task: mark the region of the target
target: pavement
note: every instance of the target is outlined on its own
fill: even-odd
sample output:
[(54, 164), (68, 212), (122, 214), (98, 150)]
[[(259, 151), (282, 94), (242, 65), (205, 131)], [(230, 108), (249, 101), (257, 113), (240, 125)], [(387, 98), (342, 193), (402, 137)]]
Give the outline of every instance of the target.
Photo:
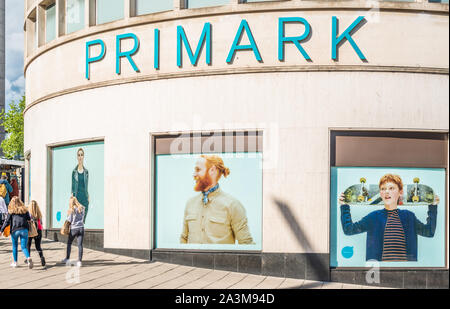
[(10, 265), (12, 261), (12, 248), (10, 238), (0, 237), (0, 273), (2, 289), (371, 289), (380, 287), (356, 285), (333, 282), (326, 282), (258, 275), (193, 267), (167, 263), (155, 262), (102, 252), (84, 248), (82, 267), (75, 267), (78, 254), (78, 247), (72, 246), (71, 262), (68, 266), (59, 262), (65, 257), (66, 244), (46, 239), (42, 239), (42, 246), (47, 264), (45, 268), (41, 266), (39, 257), (32, 243), (31, 254), (34, 266), (32, 270), (24, 263), (25, 257), (19, 246), (18, 253), (18, 267), (13, 269)]

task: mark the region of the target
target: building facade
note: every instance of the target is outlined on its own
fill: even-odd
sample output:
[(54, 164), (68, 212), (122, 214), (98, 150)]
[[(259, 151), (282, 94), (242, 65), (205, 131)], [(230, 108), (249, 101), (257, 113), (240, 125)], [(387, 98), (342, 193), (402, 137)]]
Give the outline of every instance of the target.
[[(448, 4), (423, 1), (303, 1), (173, 0), (152, 2), (143, 0), (27, 0), (25, 7), (25, 66), (27, 106), (25, 112), (26, 202), (36, 199), (45, 213), (46, 237), (64, 241), (59, 232), (65, 218), (69, 197), (74, 194), (87, 208), (85, 241), (89, 247), (150, 259), (189, 265), (287, 277), (406, 287), (448, 287), (448, 72)], [(361, 228), (362, 221), (373, 211), (384, 211), (378, 180), (385, 174), (399, 174), (405, 184), (398, 205), (409, 221), (402, 221), (407, 254), (404, 261), (389, 262), (385, 259), (387, 243), (382, 228), (374, 229), (375, 222)], [(220, 168), (219, 190), (205, 199), (192, 178), (202, 171), (202, 154), (219, 156), (228, 170)], [(354, 223), (359, 222), (361, 229), (347, 229), (349, 208)], [(381, 269), (379, 278), (366, 277), (373, 268)], [(344, 207), (338, 202), (341, 191), (345, 196)]]

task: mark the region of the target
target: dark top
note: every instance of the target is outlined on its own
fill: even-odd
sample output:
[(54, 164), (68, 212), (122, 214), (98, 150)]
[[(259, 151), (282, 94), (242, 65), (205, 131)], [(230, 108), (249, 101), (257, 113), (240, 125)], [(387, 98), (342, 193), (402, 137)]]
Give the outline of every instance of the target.
[[(388, 213), (386, 209), (373, 211), (359, 221), (354, 223), (351, 217), (349, 205), (341, 205), (341, 223), (345, 235), (352, 235), (367, 232), (366, 251), (366, 260), (382, 260), (382, 255), (384, 239), (384, 233), (388, 217)], [(406, 256), (408, 261), (417, 261), (417, 256), (418, 246), (417, 248), (418, 235), (426, 237), (433, 237), (436, 229), (437, 205), (429, 205), (428, 210), (427, 223), (425, 224), (419, 221), (412, 211), (399, 209), (398, 214), (404, 230), (406, 246)]]
[(8, 214), (6, 219), (1, 228), (0, 232), (4, 233), (3, 232), (4, 230), (8, 225), (12, 225), (11, 226), (10, 230), (11, 234), (15, 231), (25, 229), (29, 230), (28, 229), (28, 221), (31, 220), (30, 214), (28, 212), (24, 214)]
[(13, 178), (10, 183), (13, 190), (12, 191), (10, 194), (10, 198), (14, 197), (15, 196), (19, 196), (19, 189), (17, 181), (15, 178)]
[(78, 200), (83, 206), (87, 207), (88, 205), (88, 201), (85, 183), (84, 177), (84, 173), (78, 173), (78, 189), (76, 195), (76, 196)]
[[(75, 166), (75, 167), (72, 172), (72, 181), (71, 192), (79, 201), (83, 206), (87, 207), (89, 203), (88, 200), (89, 194), (88, 189), (89, 177), (89, 173), (87, 169), (83, 166), (83, 173), (79, 173), (78, 170), (78, 166)], [(80, 182), (82, 179), (82, 186), (81, 184), (82, 189), (80, 191)], [(82, 194), (79, 195), (79, 192), (84, 192), (84, 195)]]

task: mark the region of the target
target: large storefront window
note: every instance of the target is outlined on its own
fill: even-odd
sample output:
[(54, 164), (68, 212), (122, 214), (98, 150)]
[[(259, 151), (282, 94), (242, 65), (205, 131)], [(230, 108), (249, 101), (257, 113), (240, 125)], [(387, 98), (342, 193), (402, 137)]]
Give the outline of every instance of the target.
[(231, 2), (228, 0), (187, 0), (187, 8), (194, 8), (207, 7), (216, 6), (227, 5)]
[(45, 13), (45, 23), (46, 27), (45, 31), (46, 35), (45, 38), (47, 43), (55, 39), (56, 37), (56, 8), (55, 3), (53, 3), (46, 8)]
[(142, 15), (159, 12), (172, 10), (173, 8), (173, 0), (160, 0), (156, 1), (142, 0), (136, 0), (136, 15)]
[(446, 191), (447, 139), (445, 135), (421, 133), (345, 132), (332, 134), (331, 183), (330, 203), (331, 207), (331, 257), (330, 266), (335, 267), (369, 267), (376, 263), (380, 267), (395, 268), (446, 267), (446, 226), (447, 210)]
[(52, 195), (51, 204), (51, 223), (52, 228), (61, 228), (66, 218), (70, 197), (75, 196), (82, 205), (86, 207), (85, 224), (85, 229), (103, 229), (104, 225), (104, 162), (104, 142), (90, 142), (52, 148), (51, 161), (52, 161), (51, 172), (52, 185), (51, 190)]
[(101, 24), (105, 23), (110, 22), (124, 18), (124, 0), (97, 0), (96, 13), (97, 11), (97, 24)]
[(84, 14), (85, 6), (85, 1), (83, 0), (67, 0), (66, 5), (66, 13), (67, 29), (67, 33), (70, 33), (83, 29), (85, 25), (85, 18)]
[(221, 133), (209, 136), (195, 135), (166, 136), (155, 138), (155, 176), (156, 248), (171, 249), (234, 250), (261, 250), (262, 242), (262, 134), (258, 132), (245, 132), (245, 134), (226, 135)]

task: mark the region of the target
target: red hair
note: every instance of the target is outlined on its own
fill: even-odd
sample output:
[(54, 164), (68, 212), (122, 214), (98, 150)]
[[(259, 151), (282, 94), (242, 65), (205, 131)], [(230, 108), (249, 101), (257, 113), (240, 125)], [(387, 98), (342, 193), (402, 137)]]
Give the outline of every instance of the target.
[(385, 174), (380, 180), (379, 184), (379, 188), (381, 188), (382, 185), (388, 182), (391, 182), (397, 185), (399, 189), (399, 191), (402, 191), (403, 189), (403, 183), (401, 178), (400, 177), (400, 176), (392, 174)]
[(230, 170), (224, 164), (223, 159), (216, 155), (202, 155), (200, 156), (206, 160), (206, 166), (208, 170), (213, 166), (215, 166), (218, 171), (218, 178), (219, 180), (222, 175), (226, 177), (230, 174)]

